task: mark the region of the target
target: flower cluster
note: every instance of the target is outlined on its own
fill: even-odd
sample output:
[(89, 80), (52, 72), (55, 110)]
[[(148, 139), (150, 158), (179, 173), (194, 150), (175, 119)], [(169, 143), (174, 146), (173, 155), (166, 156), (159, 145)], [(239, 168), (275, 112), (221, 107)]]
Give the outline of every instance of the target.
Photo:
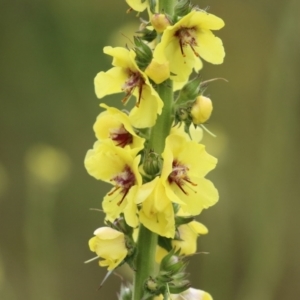
[[(125, 0), (132, 10), (148, 12), (149, 21), (143, 20), (132, 47), (104, 47), (104, 53), (112, 57), (112, 68), (105, 72), (101, 71), (96, 76), (94, 81), (96, 94), (99, 99), (112, 94), (121, 93), (120, 99), (127, 109), (123, 111), (105, 104), (99, 104), (105, 110), (100, 113), (94, 125), (96, 140), (92, 149), (87, 152), (84, 163), (89, 174), (99, 180), (113, 185), (102, 201), (102, 208), (105, 214), (106, 225), (97, 229), (89, 242), (90, 250), (96, 253), (100, 260), (99, 264), (110, 271), (126, 261), (137, 273), (140, 267), (137, 262), (137, 255), (147, 255), (136, 248), (139, 242), (133, 233), (145, 228), (157, 236), (156, 259), (160, 265), (160, 271), (156, 274), (148, 274), (141, 296), (134, 296), (134, 299), (164, 299), (167, 292), (170, 299), (212, 299), (208, 293), (191, 288), (185, 272), (186, 256), (193, 254), (197, 251), (197, 237), (208, 232), (207, 227), (194, 220), (202, 211), (214, 205), (218, 200), (218, 192), (211, 181), (204, 177), (217, 165), (217, 159), (207, 153), (204, 145), (200, 143), (202, 136), (202, 124), (208, 120), (212, 112), (212, 101), (204, 95), (208, 81), (202, 81), (197, 74), (190, 78), (193, 72), (198, 73), (203, 66), (202, 59), (213, 64), (222, 64), (225, 54), (222, 41), (211, 32), (220, 29), (225, 25), (222, 19), (192, 5), (189, 0), (178, 0), (170, 13), (153, 0)], [(127, 294), (130, 288), (125, 288), (118, 299), (130, 299)]]

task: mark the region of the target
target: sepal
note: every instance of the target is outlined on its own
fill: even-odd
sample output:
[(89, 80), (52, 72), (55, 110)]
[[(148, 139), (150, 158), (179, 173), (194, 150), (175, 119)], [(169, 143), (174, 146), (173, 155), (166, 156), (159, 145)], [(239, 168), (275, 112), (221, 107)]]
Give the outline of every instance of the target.
[[(154, 15), (156, 6), (157, 3), (156, 2), (158, 1), (154, 0), (148, 0), (149, 3), (149, 7), (152, 14), (153, 13)], [(147, 1), (147, 0), (143, 0), (146, 1)]]
[(135, 59), (138, 66), (141, 70), (145, 70), (145, 69), (150, 63), (152, 59), (152, 52), (149, 46), (142, 41), (142, 38), (135, 36), (134, 37), (134, 43), (135, 45), (134, 50), (136, 54), (136, 58)]
[(199, 76), (187, 82), (183, 87), (180, 92), (178, 97), (176, 101), (176, 105), (184, 104), (189, 101), (194, 100), (201, 92), (201, 83), (202, 81), (200, 77)]
[(186, 15), (191, 12), (193, 7), (191, 3), (191, 0), (179, 0), (176, 4), (174, 8), (174, 13), (175, 17), (182, 17)]
[(128, 285), (128, 286), (122, 284), (121, 287), (120, 294), (118, 296), (118, 300), (131, 300), (132, 298), (132, 293), (133, 295), (132, 289), (132, 285)]
[(152, 29), (152, 30), (146, 27), (144, 28), (139, 30), (135, 33), (137, 33), (141, 35), (139, 37), (143, 40), (147, 42), (151, 42), (156, 39), (157, 35), (157, 33), (155, 29)]
[(181, 225), (187, 224), (193, 221), (194, 221), (195, 217), (193, 216), (177, 216), (175, 217), (175, 221), (176, 227), (177, 227)]

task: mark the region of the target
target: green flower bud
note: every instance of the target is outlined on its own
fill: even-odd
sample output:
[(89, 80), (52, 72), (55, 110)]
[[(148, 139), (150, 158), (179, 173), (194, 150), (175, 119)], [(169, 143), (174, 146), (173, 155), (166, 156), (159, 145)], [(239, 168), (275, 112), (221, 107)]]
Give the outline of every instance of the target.
[(154, 279), (150, 277), (146, 280), (145, 285), (146, 289), (150, 291), (155, 293), (158, 289), (159, 286), (155, 279)]
[(157, 34), (157, 33), (155, 29), (151, 30), (146, 27), (144, 28), (142, 28), (136, 32), (139, 34), (140, 34), (140, 38), (145, 41), (150, 42), (152, 42), (155, 38), (156, 40)]
[(191, 13), (192, 7), (191, 0), (179, 0), (176, 4), (174, 8), (174, 12), (175, 16), (179, 16), (181, 17), (187, 15), (190, 11)]
[(160, 173), (162, 165), (162, 161), (160, 156), (156, 153), (152, 151), (151, 151), (147, 153), (143, 164), (143, 169), (147, 175), (155, 176)]
[(169, 284), (169, 290), (171, 294), (179, 294), (183, 292), (192, 286), (188, 280), (180, 280), (182, 281), (171, 282), (173, 283)]
[(134, 43), (135, 45), (134, 50), (136, 54), (136, 58), (135, 59), (138, 66), (141, 70), (145, 70), (145, 69), (150, 63), (152, 59), (152, 51), (149, 46), (144, 43), (141, 38), (135, 36), (134, 39)]
[(121, 285), (121, 288), (120, 293), (118, 297), (118, 300), (131, 300), (132, 298), (132, 288), (131, 284), (130, 286)]
[(180, 92), (178, 97), (176, 101), (176, 105), (182, 104), (195, 99), (198, 95), (199, 97), (201, 82), (200, 76), (195, 78), (187, 82), (183, 87)]

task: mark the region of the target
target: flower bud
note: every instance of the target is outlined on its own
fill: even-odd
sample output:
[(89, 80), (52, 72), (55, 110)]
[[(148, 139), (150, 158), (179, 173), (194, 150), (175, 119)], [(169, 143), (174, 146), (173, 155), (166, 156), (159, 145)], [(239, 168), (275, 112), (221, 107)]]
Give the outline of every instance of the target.
[(153, 152), (149, 152), (146, 156), (145, 160), (143, 164), (143, 170), (144, 170), (146, 174), (154, 176), (161, 172), (161, 166), (162, 164), (160, 156), (157, 153)]
[(191, 12), (192, 8), (191, 0), (182, 0), (177, 2), (174, 8), (174, 12), (175, 16), (184, 16)]
[(108, 271), (115, 269), (127, 256), (128, 252), (125, 241), (125, 237), (123, 233), (109, 227), (102, 227), (97, 229), (94, 233), (95, 237), (91, 238), (89, 241), (89, 246), (90, 250), (96, 253), (98, 257), (105, 259), (100, 261), (99, 260), (99, 265), (104, 267), (108, 267)]
[(132, 298), (132, 286), (128, 286), (122, 285), (121, 288), (120, 295), (119, 293), (118, 300), (131, 300)]
[(145, 285), (146, 289), (151, 292), (154, 293), (155, 293), (159, 290), (159, 286), (155, 279), (154, 279), (150, 277), (146, 280)]
[(181, 89), (179, 93), (178, 100), (177, 98), (176, 103), (177, 105), (181, 104), (184, 104), (190, 101), (195, 99), (200, 93), (201, 78), (199, 77), (197, 77), (187, 82)]
[(152, 51), (148, 45), (142, 41), (142, 39), (138, 37), (134, 36), (134, 43), (135, 45), (134, 50), (136, 54), (136, 55), (135, 59), (138, 66), (141, 70), (143, 70), (148, 66), (152, 59)]
[(153, 14), (150, 20), (152, 25), (154, 28), (158, 33), (162, 33), (170, 24), (170, 22), (166, 15), (164, 14)]
[(206, 122), (210, 117), (213, 109), (212, 102), (209, 98), (201, 95), (197, 97), (191, 109), (191, 115), (193, 123), (197, 125)]

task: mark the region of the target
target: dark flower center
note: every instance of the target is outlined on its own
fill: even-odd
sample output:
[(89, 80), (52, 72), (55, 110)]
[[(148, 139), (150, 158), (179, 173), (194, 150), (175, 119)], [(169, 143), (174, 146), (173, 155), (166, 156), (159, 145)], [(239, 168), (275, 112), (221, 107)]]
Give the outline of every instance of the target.
[(128, 165), (125, 165), (124, 170), (117, 175), (113, 177), (110, 181), (114, 182), (115, 184), (115, 188), (107, 195), (111, 195), (114, 193), (118, 190), (121, 189), (121, 193), (123, 194), (121, 200), (116, 204), (120, 205), (122, 205), (121, 204), (128, 193), (131, 187), (135, 185), (136, 179), (135, 181), (135, 176), (134, 174)]
[(133, 140), (133, 136), (127, 131), (123, 125), (122, 124), (119, 128), (115, 128), (110, 130), (109, 134), (111, 139), (115, 142), (117, 146), (119, 146), (123, 148), (127, 145), (132, 144)]
[(198, 46), (196, 38), (196, 33), (195, 35), (196, 30), (194, 27), (190, 28), (187, 28), (183, 27), (181, 28), (175, 32), (175, 38), (176, 36), (179, 40), (179, 43), (182, 55), (185, 57), (186, 55), (184, 52), (184, 47), (189, 46), (190, 46), (194, 54), (198, 57), (200, 56), (196, 51), (194, 47), (197, 46)]
[(138, 87), (138, 100), (136, 104), (136, 105), (138, 108), (142, 97), (143, 84), (144, 86), (145, 82), (145, 81), (141, 74), (139, 72), (135, 72), (130, 70), (128, 70), (128, 77), (123, 86), (122, 85), (122, 89), (126, 94), (122, 101), (125, 105), (126, 104), (132, 95), (136, 87), (137, 89)]
[(188, 173), (189, 169), (187, 166), (181, 163), (176, 160), (174, 160), (172, 164), (172, 171), (168, 177), (168, 180), (170, 184), (175, 183), (180, 189), (184, 194), (188, 195), (187, 191), (182, 187), (187, 183), (192, 184), (190, 185), (195, 186), (198, 184), (193, 183), (190, 179), (187, 173)]

